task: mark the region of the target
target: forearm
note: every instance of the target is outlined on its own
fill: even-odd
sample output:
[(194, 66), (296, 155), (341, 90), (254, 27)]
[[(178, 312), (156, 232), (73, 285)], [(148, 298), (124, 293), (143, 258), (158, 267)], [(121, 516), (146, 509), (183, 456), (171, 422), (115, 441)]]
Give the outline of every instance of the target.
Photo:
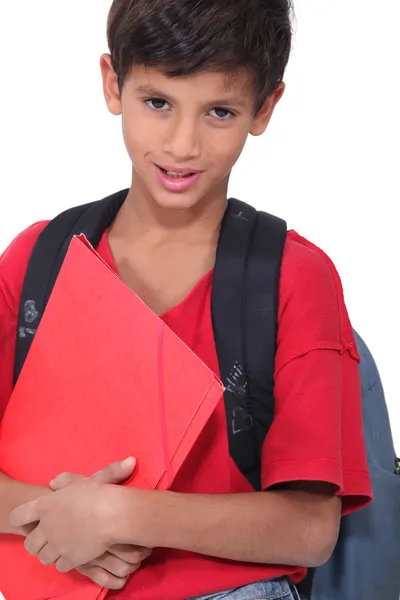
[[(143, 539), (139, 542), (147, 547), (164, 547), (189, 551), (225, 559), (267, 564), (286, 564), (309, 567), (318, 566), (328, 559), (336, 543), (340, 519), (340, 500), (332, 496), (314, 495), (306, 492), (290, 491), (271, 491), (261, 493), (218, 495), (179, 494), (170, 492), (154, 492), (143, 496), (144, 520)], [(129, 538), (129, 523), (125, 534)], [(130, 543), (129, 539), (125, 539), (124, 543)]]
[(10, 526), (9, 521), (11, 512), (18, 506), (36, 499), (50, 492), (50, 489), (39, 486), (28, 485), (14, 480), (0, 472), (0, 534), (14, 534), (26, 536), (28, 532), (28, 528), (21, 528), (15, 529)]

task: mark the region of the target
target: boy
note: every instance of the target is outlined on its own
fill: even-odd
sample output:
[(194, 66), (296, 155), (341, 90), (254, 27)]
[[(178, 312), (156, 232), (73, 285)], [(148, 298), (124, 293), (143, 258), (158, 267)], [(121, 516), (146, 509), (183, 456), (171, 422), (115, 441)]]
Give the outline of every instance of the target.
[[(113, 465), (90, 479), (63, 473), (46, 489), (27, 486), (0, 475), (0, 532), (26, 535), (26, 549), (47, 565), (55, 563), (60, 572), (76, 568), (98, 584), (114, 589), (121, 600), (175, 600), (214, 594), (226, 598), (298, 598), (294, 585), (305, 576), (307, 567), (316, 567), (328, 559), (336, 543), (341, 514), (363, 507), (372, 497), (363, 444), (357, 352), (338, 276), (330, 260), (309, 242), (290, 231), (282, 262), (275, 381), (276, 417), (263, 449), (262, 492), (254, 492), (229, 457), (224, 406), (222, 400), (169, 492), (151, 492), (117, 486), (134, 470), (134, 461)], [(210, 307), (213, 269), (221, 221), (226, 208), (228, 179), (249, 135), (262, 135), (284, 91), (283, 77), (291, 47), (290, 0), (114, 0), (109, 16), (108, 37), (111, 54), (101, 57), (104, 92), (109, 111), (122, 117), (125, 144), (132, 162), (132, 184), (126, 201), (96, 250), (123, 279), (214, 372), (218, 373)], [(4, 410), (11, 393), (18, 303), (27, 262), (34, 243), (45, 224), (40, 222), (21, 234), (6, 251), (0, 261), (0, 408)]]

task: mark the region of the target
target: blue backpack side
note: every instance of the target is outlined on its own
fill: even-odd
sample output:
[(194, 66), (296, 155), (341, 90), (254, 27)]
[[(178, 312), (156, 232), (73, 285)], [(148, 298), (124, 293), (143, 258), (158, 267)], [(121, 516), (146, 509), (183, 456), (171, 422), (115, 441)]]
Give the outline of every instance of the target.
[(374, 495), (374, 501), (367, 507), (353, 514), (343, 517), (338, 544), (330, 560), (316, 571), (313, 585), (312, 600), (354, 600), (358, 598), (365, 600), (400, 600), (400, 472), (399, 463), (396, 458), (384, 393), (377, 366), (368, 348), (359, 335), (355, 332), (356, 342), (361, 359), (360, 368), (364, 433), (368, 462)]

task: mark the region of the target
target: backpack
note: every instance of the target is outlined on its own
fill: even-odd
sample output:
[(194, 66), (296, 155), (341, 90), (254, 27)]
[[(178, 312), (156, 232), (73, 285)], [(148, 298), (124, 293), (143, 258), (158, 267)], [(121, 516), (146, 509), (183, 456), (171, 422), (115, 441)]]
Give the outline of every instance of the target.
[(355, 332), (356, 343), (361, 357), (360, 368), (364, 433), (369, 468), (375, 500), (368, 506), (360, 511), (342, 518), (339, 541), (331, 559), (317, 570), (313, 586), (313, 600), (329, 600), (361, 598), (365, 600), (400, 600), (400, 461), (395, 458), (395, 466), (392, 461), (395, 455), (388, 414), (382, 385), (378, 371), (372, 355), (361, 337)]
[[(280, 268), (287, 230), (286, 223), (277, 217), (256, 210), (243, 202), (231, 198), (223, 220), (216, 258), (212, 299), (212, 319), (221, 377), (225, 387), (224, 398), (230, 455), (255, 490), (261, 490), (261, 449), (274, 417), (274, 374), (276, 347)], [(376, 499), (369, 507), (343, 518), (340, 539), (332, 557), (327, 564), (316, 570), (310, 569), (306, 578), (297, 586), (303, 600), (354, 600), (357, 596), (367, 600), (399, 600), (400, 586), (400, 479), (400, 465), (394, 470), (395, 456), (387, 411), (379, 377), (371, 355), (359, 336), (357, 341), (362, 360), (360, 365), (365, 434), (373, 487)], [(40, 235), (32, 251), (24, 281), (18, 319), (14, 382), (17, 380), (73, 236), (83, 233), (95, 248), (98, 244), (105, 230), (109, 227), (126, 198), (128, 190), (124, 190), (102, 200), (70, 209), (53, 219)], [(30, 318), (34, 308), (35, 322)]]

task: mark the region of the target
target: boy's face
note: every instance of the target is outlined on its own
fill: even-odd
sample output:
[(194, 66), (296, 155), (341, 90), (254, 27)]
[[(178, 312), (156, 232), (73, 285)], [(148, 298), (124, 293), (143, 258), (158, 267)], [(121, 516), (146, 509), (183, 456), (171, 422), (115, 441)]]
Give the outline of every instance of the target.
[(254, 95), (246, 73), (242, 73), (229, 81), (224, 73), (207, 72), (180, 77), (168, 78), (157, 70), (136, 65), (124, 84), (121, 95), (118, 89), (117, 78), (112, 68), (109, 55), (104, 55), (101, 60), (104, 91), (109, 110), (116, 115), (122, 114), (124, 140), (133, 166), (133, 187), (164, 208), (192, 208), (198, 204), (226, 197), (230, 173), (241, 153), (249, 134), (260, 135), (265, 131), (274, 109), (284, 90), (283, 84), (267, 101), (260, 112), (254, 117)]

